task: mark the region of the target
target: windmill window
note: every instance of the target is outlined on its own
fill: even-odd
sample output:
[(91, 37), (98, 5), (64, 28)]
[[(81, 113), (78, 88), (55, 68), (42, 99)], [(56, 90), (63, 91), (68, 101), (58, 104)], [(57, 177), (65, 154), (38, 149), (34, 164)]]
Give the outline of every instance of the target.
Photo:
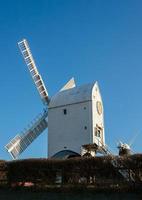
[(102, 133), (102, 128), (97, 125), (95, 128), (95, 136), (97, 137), (101, 137)]
[(64, 116), (65, 115), (67, 114), (67, 109), (63, 109)]

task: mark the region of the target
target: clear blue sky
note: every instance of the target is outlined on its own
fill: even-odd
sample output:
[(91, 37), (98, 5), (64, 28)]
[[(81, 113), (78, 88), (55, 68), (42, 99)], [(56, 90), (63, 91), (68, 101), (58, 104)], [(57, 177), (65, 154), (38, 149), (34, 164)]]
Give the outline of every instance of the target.
[[(27, 38), (29, 42), (39, 70), (42, 75), (51, 96), (55, 93), (73, 76), (74, 76), (78, 85), (95, 81), (99, 82), (104, 103), (105, 117), (106, 143), (116, 152), (116, 141), (119, 139), (125, 142), (129, 142), (135, 134), (140, 133), (133, 146), (133, 151), (142, 152), (142, 0), (42, 0), (6, 1), (0, 1), (0, 70), (0, 108), (1, 113), (0, 118), (0, 159), (11, 159), (7, 152), (4, 150), (4, 146), (9, 140), (23, 129), (43, 108), (40, 98), (17, 46), (17, 42), (23, 38)], [(22, 154), (21, 158), (34, 157), (45, 157), (47, 150), (47, 130)]]

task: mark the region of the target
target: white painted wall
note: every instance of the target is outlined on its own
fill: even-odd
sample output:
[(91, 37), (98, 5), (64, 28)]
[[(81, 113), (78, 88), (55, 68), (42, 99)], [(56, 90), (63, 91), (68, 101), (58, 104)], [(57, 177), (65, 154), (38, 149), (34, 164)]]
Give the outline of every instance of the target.
[[(82, 144), (90, 143), (92, 142), (92, 138), (90, 137), (92, 133), (91, 118), (91, 108), (90, 110), (91, 105), (91, 101), (87, 102), (74, 104), (72, 105), (63, 106), (49, 109), (48, 122), (49, 125), (48, 130), (48, 142), (49, 140), (48, 146), (49, 150), (48, 148), (49, 157), (53, 156), (56, 153), (62, 150), (66, 149), (74, 151), (80, 154)], [(64, 108), (65, 109), (67, 110), (67, 114), (65, 116), (63, 112)]]
[[(48, 151), (49, 157), (53, 156), (54, 154), (58, 152), (66, 149), (74, 151), (80, 154), (81, 152), (81, 146), (85, 144), (96, 143), (98, 144), (98, 140), (103, 141), (104, 143), (104, 128), (103, 113), (100, 116), (97, 111), (96, 102), (99, 101), (102, 103), (102, 101), (99, 89), (97, 82), (96, 84), (92, 84), (79, 87), (68, 90), (62, 93), (57, 94), (51, 99), (51, 103), (49, 104), (48, 117)], [(103, 132), (102, 134), (103, 138), (99, 138), (95, 136), (95, 130), (96, 124), (103, 128)], [(65, 116), (63, 110), (66, 109), (67, 113)]]
[[(105, 141), (104, 126), (104, 115), (103, 104), (99, 88), (98, 84), (96, 83), (94, 87), (93, 86), (92, 95), (92, 105), (93, 121), (93, 143), (95, 143), (99, 145), (100, 146), (105, 145)], [(95, 134), (95, 128), (97, 125), (102, 128), (102, 132), (101, 137), (96, 137)], [(97, 110), (97, 103), (98, 101), (101, 102), (102, 108), (102, 114), (99, 114)]]

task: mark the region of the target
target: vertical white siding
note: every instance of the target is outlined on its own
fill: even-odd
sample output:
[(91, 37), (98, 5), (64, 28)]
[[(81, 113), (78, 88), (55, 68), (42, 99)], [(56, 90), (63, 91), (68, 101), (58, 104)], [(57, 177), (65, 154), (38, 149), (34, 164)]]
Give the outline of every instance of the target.
[[(65, 149), (74, 151), (80, 154), (81, 152), (81, 146), (85, 144), (90, 144), (94, 143), (98, 144), (98, 141), (101, 141), (101, 143), (105, 144), (104, 133), (104, 127), (103, 104), (100, 93), (99, 88), (97, 83), (91, 84), (75, 88), (62, 92), (57, 93), (51, 100), (48, 113), (48, 151), (49, 157), (53, 156), (56, 153)], [(95, 136), (95, 128), (97, 125), (102, 128), (101, 138)], [(102, 114), (98, 114), (96, 105), (97, 101), (101, 102), (102, 106)], [(65, 115), (63, 109), (66, 109), (66, 113)]]
[[(88, 102), (80, 103), (54, 108), (50, 108), (49, 110), (49, 114), (48, 119), (49, 119), (48, 123), (49, 125), (48, 130), (49, 136), (48, 142), (50, 143), (48, 144), (49, 150), (48, 148), (49, 157), (53, 156), (56, 153), (62, 150), (66, 149), (74, 151), (78, 153), (80, 153), (82, 144), (87, 144), (91, 142), (92, 142), (92, 111), (91, 106), (92, 108), (92, 103), (93, 102), (89, 101)], [(63, 110), (65, 109), (67, 110), (67, 114), (65, 116)]]
[[(93, 89), (92, 94), (92, 104), (93, 120), (93, 143), (94, 143), (98, 144), (98, 140), (103, 144), (105, 144), (104, 131), (104, 119), (103, 104), (101, 97), (101, 96), (98, 85), (96, 84)], [(100, 139), (100, 137), (96, 137), (95, 134), (95, 128), (97, 125), (102, 128), (102, 134)], [(102, 114), (99, 114), (97, 111), (97, 105), (96, 107), (97, 101), (101, 102), (102, 106)]]

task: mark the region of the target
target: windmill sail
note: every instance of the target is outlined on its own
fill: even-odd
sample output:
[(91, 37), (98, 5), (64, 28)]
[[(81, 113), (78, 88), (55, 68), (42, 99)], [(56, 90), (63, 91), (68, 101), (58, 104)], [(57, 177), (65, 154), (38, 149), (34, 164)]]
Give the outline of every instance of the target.
[(24, 131), (25, 132), (21, 135), (16, 135), (5, 147), (12, 157), (14, 159), (16, 159), (31, 143), (46, 129), (48, 124), (47, 121), (47, 111), (43, 111), (45, 112), (39, 116), (35, 119), (34, 123), (32, 123), (28, 129)]
[(18, 42), (18, 45), (23, 56), (26, 63), (31, 74), (33, 80), (36, 86), (39, 93), (44, 104), (48, 104), (49, 100), (48, 95), (48, 93), (45, 86), (41, 76), (39, 73), (34, 60), (31, 52), (30, 48), (26, 39), (21, 40), (23, 41)]

